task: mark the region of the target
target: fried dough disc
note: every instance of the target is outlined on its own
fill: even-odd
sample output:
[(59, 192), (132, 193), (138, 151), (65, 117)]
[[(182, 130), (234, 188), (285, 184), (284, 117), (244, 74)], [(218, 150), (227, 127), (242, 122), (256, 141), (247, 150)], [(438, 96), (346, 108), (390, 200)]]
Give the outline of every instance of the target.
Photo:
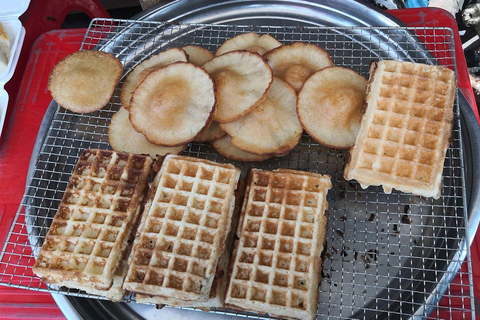
[(219, 123), (215, 121), (212, 121), (209, 126), (198, 135), (195, 137), (193, 141), (198, 142), (211, 142), (221, 138), (226, 134), (220, 127)]
[(54, 100), (61, 106), (66, 109), (79, 113), (88, 113), (102, 109), (108, 103), (111, 98), (118, 81), (123, 73), (123, 67), (120, 61), (116, 57), (109, 53), (98, 51), (79, 51), (69, 55), (56, 64), (49, 77), (48, 87)]
[(150, 73), (136, 88), (132, 97), (130, 108), (130, 120), (135, 130), (144, 134), (147, 140), (155, 144), (166, 146), (179, 146), (189, 142), (210, 123), (215, 103), (214, 82), (205, 70), (192, 64), (183, 62), (177, 62), (160, 68)]
[(219, 122), (228, 122), (233, 121), (248, 113), (264, 100), (268, 89), (270, 87), (273, 80), (271, 69), (264, 59), (258, 54), (245, 51), (232, 51), (217, 57), (202, 66), (213, 78), (216, 84), (217, 96), (217, 104), (213, 119)]
[(202, 47), (194, 45), (188, 45), (181, 48), (184, 49), (188, 56), (188, 62), (198, 66), (203, 66), (204, 63), (213, 59), (214, 58), (214, 54), (208, 50)]
[[(130, 101), (134, 91), (140, 82), (144, 79), (146, 75), (160, 67), (176, 62), (180, 61), (187, 62), (187, 56), (184, 50), (180, 48), (172, 48), (165, 51), (161, 52), (142, 62), (135, 67), (128, 75), (124, 81), (122, 86), (120, 98), (123, 106), (128, 110), (130, 107)], [(136, 78), (140, 75), (139, 79)]]
[(295, 89), (298, 94), (303, 84), (310, 75), (319, 70), (325, 67), (334, 65), (328, 53), (323, 49), (316, 45), (302, 42), (294, 42), (294, 43), (276, 48), (266, 53), (263, 57), (267, 60), (273, 71), (273, 75), (280, 78), (290, 84)]
[(296, 112), (296, 104), (297, 96), (293, 88), (285, 82), (278, 78), (274, 77), (274, 81), (268, 92), (266, 99), (256, 108), (248, 114), (235, 121), (228, 123), (220, 123), (221, 127), (225, 132), (232, 137), (232, 144), (243, 151), (260, 155), (283, 155), (295, 147), (298, 143), (303, 131), (298, 119)]
[(348, 148), (354, 145), (359, 130), (362, 117), (361, 109), (364, 103), (366, 92), (367, 79), (352, 70), (341, 67), (327, 67), (313, 74), (304, 84), (298, 96), (297, 107), (297, 112), (301, 123), (306, 132), (310, 134), (316, 141), (325, 145), (336, 148)]
[(129, 113), (125, 108), (120, 108), (118, 112), (113, 115), (110, 123), (108, 132), (109, 142), (113, 149), (118, 151), (122, 151), (140, 154), (148, 154), (154, 158), (158, 155), (162, 156), (167, 154), (179, 154), (184, 150), (185, 145), (174, 147), (166, 147), (153, 144), (148, 141), (143, 134), (134, 130), (129, 120)]
[(224, 42), (216, 51), (215, 56), (218, 56), (227, 52), (238, 50), (249, 50), (247, 51), (258, 53), (262, 55), (269, 51), (282, 45), (278, 40), (267, 34), (260, 35), (255, 33), (244, 33), (229, 39)]
[(227, 158), (239, 161), (261, 161), (265, 160), (269, 158), (269, 156), (265, 156), (257, 155), (243, 151), (234, 146), (231, 142), (231, 137), (227, 135), (217, 140), (212, 143), (214, 147), (219, 153)]

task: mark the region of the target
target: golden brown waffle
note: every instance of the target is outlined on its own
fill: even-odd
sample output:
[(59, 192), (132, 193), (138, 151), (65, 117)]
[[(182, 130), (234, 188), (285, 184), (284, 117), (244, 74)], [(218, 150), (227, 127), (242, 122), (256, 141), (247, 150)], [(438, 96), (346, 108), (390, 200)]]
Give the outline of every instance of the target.
[(32, 270), (47, 283), (74, 288), (94, 288), (100, 290), (108, 290), (112, 285), (114, 275), (127, 247), (127, 243), (142, 206), (142, 202), (147, 185), (147, 180), (152, 161), (151, 157), (107, 150), (87, 149), (82, 152), (75, 168), (56, 214)]
[(227, 234), (229, 230), (235, 201), (234, 192), (237, 186), (240, 170), (231, 165), (214, 163), (210, 161), (182, 156), (167, 155), (159, 172), (156, 176), (151, 187), (129, 261), (129, 269), (124, 285), (125, 289), (142, 294), (166, 296), (173, 299), (204, 301), (208, 299), (219, 257), (224, 251)]
[(238, 231), (239, 240), (233, 265), (230, 282), (225, 302), (227, 306), (283, 317), (313, 319), (316, 310), (318, 299), (318, 284), (320, 280), (321, 255), (324, 245), (327, 223), (327, 208), (326, 195), (331, 186), (330, 176), (306, 172), (281, 169), (274, 171), (264, 171), (253, 168), (250, 173)]
[(381, 61), (371, 65), (369, 83), (367, 87), (367, 106), (356, 142), (351, 151), (351, 159), (345, 169), (344, 175), (347, 180), (355, 179), (365, 188), (371, 185), (382, 185), (385, 192), (390, 193), (393, 188), (404, 192), (427, 197), (439, 198), (441, 193), (441, 180), (445, 155), (449, 144), (452, 131), (453, 111), (456, 84), (454, 72), (446, 68), (415, 63), (395, 61)]

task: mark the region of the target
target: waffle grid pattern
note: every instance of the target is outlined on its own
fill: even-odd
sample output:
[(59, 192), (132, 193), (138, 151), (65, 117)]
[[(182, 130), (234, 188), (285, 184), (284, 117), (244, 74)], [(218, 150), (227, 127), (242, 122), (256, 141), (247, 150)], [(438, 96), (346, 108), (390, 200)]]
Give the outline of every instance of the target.
[(124, 256), (124, 252), (131, 229), (138, 215), (146, 186), (147, 178), (152, 160), (148, 157), (104, 150), (85, 150), (80, 157), (57, 212), (38, 256), (34, 271), (53, 282), (65, 282), (70, 283), (70, 279), (75, 277), (77, 272), (81, 274), (78, 281), (80, 286), (91, 286), (101, 288), (110, 286), (115, 271), (120, 260)]
[(230, 166), (223, 166), (201, 161), (193, 162), (180, 156), (167, 156), (155, 182), (155, 191), (153, 200), (147, 202), (145, 213), (134, 244), (133, 255), (125, 283), (127, 289), (147, 294), (160, 295), (187, 300), (206, 300), (209, 295), (219, 256), (223, 252), (224, 244), (230, 225), (234, 202), (234, 194), (239, 176), (239, 170)]
[(405, 192), (433, 193), (439, 189), (438, 184), (442, 172), (444, 151), (447, 147), (453, 114), (452, 108), (455, 85), (454, 73), (448, 69), (416, 64), (383, 61), (378, 63), (372, 87), (379, 85), (379, 97), (375, 100), (371, 99), (366, 114), (367, 121), (363, 122), (359, 141), (353, 149), (349, 177), (356, 179), (361, 183), (370, 180), (375, 184), (384, 182), (384, 189), (391, 193), (392, 186), (400, 190), (411, 187)]
[[(317, 318), (341, 319), (350, 318), (376, 318), (380, 312), (387, 318), (432, 317), (447, 319), (474, 318), (473, 287), (466, 235), (468, 230), (468, 214), (465, 202), (468, 179), (464, 181), (464, 166), (461, 115), (459, 105), (455, 102), (452, 141), (447, 151), (443, 175), (442, 197), (438, 200), (427, 200), (394, 191), (386, 195), (381, 188), (371, 187), (364, 190), (357, 184), (345, 181), (343, 174), (347, 152), (322, 147), (307, 135), (302, 136), (300, 144), (285, 157), (277, 157), (255, 164), (227, 160), (206, 144), (190, 143), (182, 154), (222, 163), (227, 162), (241, 168), (244, 177), (251, 166), (268, 170), (286, 168), (331, 174), (333, 187), (328, 193), (329, 215), (326, 252), (323, 263), (323, 279), (320, 285)], [(166, 48), (194, 44), (213, 51), (228, 38), (247, 31), (271, 35), (283, 43), (294, 41), (304, 41), (320, 45), (329, 53), (335, 64), (350, 68), (367, 77), (371, 61), (386, 59), (404, 60), (442, 65), (454, 70), (455, 63), (453, 30), (446, 28), (419, 27), (415, 28), (323, 27), (201, 25), (166, 25), (160, 22), (101, 19), (94, 19), (83, 41), (83, 50), (91, 50), (99, 47), (118, 56), (126, 69), (125, 76), (136, 64)], [(26, 192), (0, 254), (0, 285), (64, 294), (75, 297), (102, 299), (82, 291), (48, 286), (32, 273), (32, 268), (81, 151), (86, 148), (109, 149), (108, 128), (111, 116), (121, 107), (118, 86), (111, 101), (103, 110), (89, 114), (75, 114), (53, 105), (51, 119), (28, 182)], [(212, 309), (217, 313), (258, 319), (258, 315), (246, 311)], [(134, 301), (134, 296), (125, 296), (125, 302)], [(430, 52), (426, 55), (419, 42)], [(448, 285), (456, 276), (455, 285)]]
[(250, 177), (249, 192), (242, 215), (243, 219), (240, 231), (240, 238), (227, 296), (226, 303), (250, 310), (263, 310), (275, 315), (305, 318), (314, 315), (317, 302), (317, 290), (321, 260), (320, 256), (323, 246), (327, 221), (326, 212), (328, 206), (326, 202), (326, 194), (331, 186), (330, 178), (319, 175), (304, 175), (292, 173), (253, 170)]

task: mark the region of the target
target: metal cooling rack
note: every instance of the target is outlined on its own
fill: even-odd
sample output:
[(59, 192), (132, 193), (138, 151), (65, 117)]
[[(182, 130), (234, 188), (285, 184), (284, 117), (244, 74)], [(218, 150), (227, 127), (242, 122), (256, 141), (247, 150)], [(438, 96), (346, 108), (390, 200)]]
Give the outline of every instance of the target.
[[(463, 157), (459, 107), (456, 102), (452, 142), (447, 152), (444, 171), (442, 198), (438, 200), (426, 199), (396, 192), (385, 194), (381, 188), (371, 187), (363, 191), (357, 183), (343, 180), (343, 170), (347, 152), (323, 147), (305, 134), (296, 148), (286, 156), (278, 157), (259, 163), (241, 163), (226, 159), (207, 144), (190, 143), (183, 154), (222, 162), (230, 162), (246, 171), (251, 166), (267, 169), (288, 168), (326, 173), (332, 176), (333, 187), (328, 196), (330, 206), (326, 248), (317, 314), (318, 318), (405, 318), (413, 315), (460, 319), (474, 317), (473, 294), (470, 259), (466, 236), (467, 216), (465, 201)], [(212, 25), (176, 25), (156, 22), (96, 19), (91, 24), (84, 39), (82, 50), (98, 49), (113, 53), (123, 62), (126, 74), (142, 60), (167, 48), (191, 44), (200, 45), (214, 52), (226, 39), (245, 32), (268, 33), (283, 43), (302, 41), (318, 44), (330, 54), (335, 64), (350, 68), (367, 77), (370, 61), (382, 59), (396, 59), (443, 65), (455, 69), (453, 38), (452, 30), (447, 28), (366, 28), (242, 26)], [(119, 96), (122, 79), (109, 104), (100, 111), (89, 114), (75, 114), (52, 103), (50, 107), (55, 109), (52, 119), (43, 120), (48, 129), (21, 204), (0, 256), (0, 284), (10, 286), (91, 298), (99, 298), (78, 291), (46, 285), (32, 273), (31, 268), (61, 199), (80, 152), (85, 148), (110, 148), (107, 135), (109, 119), (121, 106)], [(211, 310), (224, 314), (239, 314), (228, 310)], [(447, 304), (438, 304), (443, 296), (447, 297)], [(247, 312), (246, 316), (258, 317)], [(467, 264), (460, 268), (465, 259)], [(455, 283), (450, 285), (456, 275)]]

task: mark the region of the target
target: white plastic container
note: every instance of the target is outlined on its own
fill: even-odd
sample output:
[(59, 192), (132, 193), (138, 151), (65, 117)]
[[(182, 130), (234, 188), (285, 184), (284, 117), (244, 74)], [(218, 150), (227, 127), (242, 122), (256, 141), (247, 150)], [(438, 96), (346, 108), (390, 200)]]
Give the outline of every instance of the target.
[(0, 22), (2, 23), (9, 38), (10, 44), (10, 51), (8, 55), (8, 64), (6, 69), (0, 73), (0, 137), (2, 134), (9, 98), (8, 93), (5, 91), (4, 86), (12, 77), (16, 67), (23, 43), (25, 35), (25, 29), (18, 17), (25, 12), (31, 0), (0, 0)]

